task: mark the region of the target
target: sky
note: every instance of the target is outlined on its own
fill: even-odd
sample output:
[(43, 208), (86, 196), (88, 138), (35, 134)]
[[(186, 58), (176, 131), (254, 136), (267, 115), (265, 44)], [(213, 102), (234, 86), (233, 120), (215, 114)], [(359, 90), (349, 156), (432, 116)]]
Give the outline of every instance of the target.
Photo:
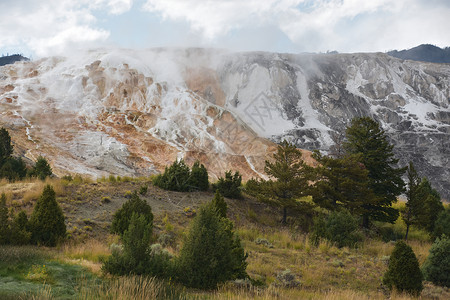
[(205, 47), (222, 48), (238, 51), (264, 51), (298, 53), (303, 52), (381, 52), (406, 49), (426, 43), (444, 47), (450, 46), (450, 0), (38, 0), (0, 0), (0, 54), (20, 53), (33, 58), (65, 54), (87, 48), (114, 47), (140, 49), (159, 47)]

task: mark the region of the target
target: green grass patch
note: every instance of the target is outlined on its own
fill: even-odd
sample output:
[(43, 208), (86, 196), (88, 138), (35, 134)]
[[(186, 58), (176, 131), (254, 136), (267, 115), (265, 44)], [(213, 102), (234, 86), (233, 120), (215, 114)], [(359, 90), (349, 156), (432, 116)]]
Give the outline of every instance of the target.
[(55, 253), (46, 249), (31, 246), (23, 247), (4, 246), (0, 248), (0, 299), (10, 299), (20, 297), (27, 299), (36, 296), (43, 296), (50, 291), (52, 297), (59, 299), (70, 299), (75, 297), (78, 289), (77, 286), (82, 278), (90, 278), (94, 281), (94, 276), (85, 269), (80, 266), (63, 263), (52, 258)]

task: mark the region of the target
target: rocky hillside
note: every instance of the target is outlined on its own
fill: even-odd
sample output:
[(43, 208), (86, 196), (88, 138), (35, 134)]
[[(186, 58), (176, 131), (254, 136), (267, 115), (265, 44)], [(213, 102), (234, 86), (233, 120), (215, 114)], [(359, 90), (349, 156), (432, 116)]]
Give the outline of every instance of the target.
[(300, 55), (257, 52), (241, 53), (204, 49), (155, 49), (143, 51), (107, 49), (81, 53), (76, 57), (54, 57), (0, 67), (0, 123), (10, 129), (18, 153), (31, 159), (40, 154), (46, 154), (59, 175), (74, 172), (100, 176), (109, 173), (124, 175), (145, 175), (160, 171), (175, 159), (183, 157), (191, 164), (197, 158), (206, 164), (214, 178), (226, 169), (237, 169), (247, 177), (263, 176), (264, 161), (275, 148), (275, 142), (287, 137), (302, 149), (327, 151), (351, 119), (356, 116), (370, 115), (379, 121), (395, 143), (402, 165), (412, 159), (423, 176), (428, 176), (447, 200), (450, 188), (450, 106), (450, 65), (403, 61), (384, 54), (334, 54)]

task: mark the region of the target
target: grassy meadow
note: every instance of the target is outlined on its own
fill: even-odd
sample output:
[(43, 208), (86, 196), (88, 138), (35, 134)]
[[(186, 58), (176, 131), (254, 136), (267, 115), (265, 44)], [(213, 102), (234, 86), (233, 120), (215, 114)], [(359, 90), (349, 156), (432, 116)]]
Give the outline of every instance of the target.
[[(30, 180), (12, 183), (0, 181), (0, 193), (6, 193), (8, 206), (16, 212), (23, 208), (29, 216), (45, 184), (50, 184), (54, 187), (58, 201), (64, 212), (69, 236), (65, 242), (54, 248), (31, 246), (0, 246), (0, 299), (412, 299), (409, 295), (389, 291), (382, 286), (381, 281), (395, 243), (388, 239), (403, 238), (406, 228), (401, 218), (394, 224), (374, 224), (375, 230), (364, 233), (365, 239), (355, 248), (339, 248), (324, 239), (316, 245), (312, 242), (302, 223), (296, 222), (295, 216), (291, 216), (289, 225), (281, 227), (279, 210), (263, 204), (248, 196), (241, 200), (227, 199), (229, 218), (233, 220), (248, 256), (247, 272), (252, 279), (252, 285), (247, 281), (228, 282), (211, 291), (203, 291), (188, 289), (168, 281), (138, 276), (114, 277), (101, 273), (102, 260), (111, 254), (111, 248), (119, 243), (118, 237), (108, 233), (113, 213), (124, 203), (131, 192), (147, 185), (149, 191), (139, 196), (151, 205), (154, 215), (154, 242), (162, 243), (161, 236), (170, 237), (164, 244), (168, 251), (177, 255), (194, 212), (201, 204), (211, 200), (215, 194), (211, 192), (198, 192), (186, 193), (165, 191), (153, 186), (148, 178), (111, 177), (95, 181), (79, 177), (68, 179), (49, 179), (45, 182)], [(426, 259), (431, 243), (427, 232), (411, 227), (408, 243), (413, 249), (421, 265)], [(450, 290), (426, 283), (420, 299), (450, 299)], [(280, 279), (282, 273), (292, 275), (296, 284), (287, 288)], [(397, 202), (395, 207), (399, 208), (405, 203)], [(383, 233), (384, 239), (374, 232)]]

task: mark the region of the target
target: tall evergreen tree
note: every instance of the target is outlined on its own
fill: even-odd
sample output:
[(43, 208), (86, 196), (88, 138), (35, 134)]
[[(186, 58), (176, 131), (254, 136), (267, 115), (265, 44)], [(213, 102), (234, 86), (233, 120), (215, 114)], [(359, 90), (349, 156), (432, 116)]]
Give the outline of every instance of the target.
[(421, 212), (421, 200), (418, 196), (419, 185), (421, 180), (416, 171), (412, 162), (410, 162), (407, 171), (407, 176), (408, 180), (406, 193), (407, 199), (406, 207), (402, 217), (406, 225), (406, 229), (405, 240), (407, 240), (410, 226), (414, 223), (418, 216)]
[(55, 246), (57, 242), (66, 237), (66, 226), (64, 220), (64, 216), (61, 207), (58, 205), (53, 187), (50, 185), (46, 185), (42, 194), (37, 201), (30, 219), (30, 226), (32, 233), (32, 241), (35, 243), (50, 246)]
[(441, 201), (440, 194), (436, 190), (432, 188), (431, 184), (427, 178), (423, 178), (419, 185), (417, 189), (417, 196), (421, 203), (420, 208), (420, 212), (417, 217), (417, 225), (431, 233), (433, 232), (437, 218), (440, 212), (444, 210), (443, 205)]
[(0, 167), (3, 166), (4, 162), (12, 155), (13, 151), (13, 147), (11, 143), (11, 138), (8, 131), (4, 128), (0, 128)]
[(398, 211), (390, 206), (396, 201), (396, 197), (402, 193), (404, 189), (404, 183), (401, 177), (406, 168), (396, 168), (395, 166), (398, 162), (393, 152), (393, 145), (390, 144), (386, 135), (378, 123), (369, 117), (354, 118), (346, 131), (346, 136), (347, 140), (343, 145), (348, 154), (361, 154), (361, 161), (369, 173), (369, 185), (377, 198), (377, 202), (366, 205), (370, 212), (363, 219), (363, 226), (368, 227), (370, 219), (391, 222), (395, 222), (398, 216)]
[(315, 175), (314, 182), (311, 188), (311, 193), (313, 196), (313, 201), (320, 206), (331, 210), (335, 210), (345, 208), (353, 214), (357, 214), (362, 216), (369, 213), (368, 204), (372, 204), (377, 200), (369, 185), (368, 171), (360, 161), (360, 155), (354, 154), (346, 155), (342, 155), (338, 158), (322, 155), (317, 151), (313, 153), (313, 157), (319, 164), (314, 170)]
[(311, 177), (311, 168), (303, 161), (301, 151), (287, 141), (284, 141), (278, 146), (277, 151), (273, 156), (273, 161), (265, 161), (265, 172), (275, 180), (270, 180), (262, 183), (267, 187), (263, 188), (268, 192), (269, 201), (270, 201), (278, 205), (282, 208), (282, 223), (286, 225), (287, 219), (287, 209), (297, 206), (297, 199), (307, 194), (308, 186), (308, 181)]

